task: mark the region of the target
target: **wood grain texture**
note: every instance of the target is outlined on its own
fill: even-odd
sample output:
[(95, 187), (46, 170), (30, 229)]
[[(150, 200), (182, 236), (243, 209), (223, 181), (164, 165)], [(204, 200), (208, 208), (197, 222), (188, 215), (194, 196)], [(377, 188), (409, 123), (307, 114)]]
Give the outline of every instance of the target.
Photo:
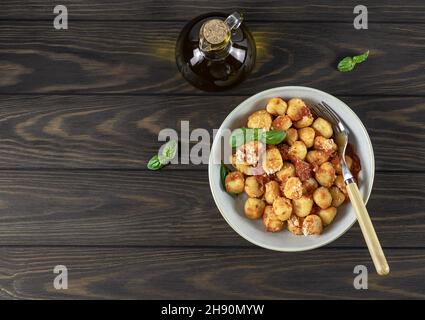
[[(0, 0), (0, 299), (114, 298), (141, 299), (306, 299), (357, 298), (370, 299), (425, 299), (425, 215), (424, 172), (425, 128), (425, 6), (422, 0), (391, 1), (377, 0), (369, 5), (369, 30), (353, 29), (353, 7), (359, 3), (353, 0), (331, 2), (300, 0), (277, 1), (135, 0), (118, 1), (106, 0), (26, 0)], [(368, 208), (391, 267), (390, 277), (383, 278), (369, 273), (369, 290), (360, 291), (353, 288), (353, 267), (362, 263), (372, 271), (373, 267), (358, 225), (324, 248), (302, 253), (277, 253), (256, 247), (236, 234), (221, 216), (211, 196), (205, 166), (171, 165), (159, 173), (145, 170), (146, 161), (158, 150), (157, 133), (165, 127), (179, 129), (180, 120), (189, 120), (191, 128), (216, 129), (229, 112), (248, 96), (268, 88), (286, 85), (304, 85), (324, 90), (341, 98), (357, 113), (367, 128), (373, 143), (378, 171)], [(216, 10), (228, 12), (241, 8), (245, 11), (248, 25), (257, 41), (258, 58), (255, 70), (246, 82), (227, 92), (211, 95), (194, 89), (182, 79), (174, 63), (174, 47), (179, 31), (187, 21), (198, 14)], [(371, 52), (369, 60), (347, 75), (335, 71), (338, 59), (367, 50)], [(58, 31), (53, 28), (53, 7), (58, 4), (68, 5), (70, 17), (69, 31)], [(53, 289), (53, 267), (61, 263), (69, 268), (69, 290), (60, 291)]]
[[(265, 0), (261, 1), (251, 0), (240, 0), (236, 1), (218, 0), (213, 1), (201, 0), (128, 0), (124, 1), (104, 0), (63, 0), (59, 3), (67, 6), (71, 20), (77, 19), (98, 20), (175, 20), (186, 21), (200, 14), (213, 11), (231, 12), (235, 10), (242, 10), (250, 20), (278, 21), (342, 21), (352, 23), (354, 18), (353, 9), (360, 2), (353, 0), (342, 0), (333, 2), (316, 0), (289, 0), (281, 1)], [(374, 0), (373, 3), (365, 3), (368, 9), (370, 22), (386, 21), (393, 22), (425, 22), (425, 4), (420, 0), (397, 1), (379, 0)], [(53, 9), (59, 2), (51, 0), (2, 0), (0, 4), (0, 19), (53, 19)]]
[[(91, 245), (112, 246), (116, 245), (161, 246), (253, 246), (234, 232), (221, 216), (212, 198), (209, 187), (207, 173), (198, 171), (141, 172), (137, 171), (101, 171), (97, 170), (81, 171), (39, 171), (7, 170), (0, 173), (0, 244), (5, 245)], [(386, 174), (377, 174), (368, 208), (383, 247), (423, 247), (425, 242), (424, 225), (425, 211), (425, 197), (423, 185), (425, 174)], [(341, 247), (366, 247), (357, 224), (345, 235), (330, 245)]]
[[(147, 22), (107, 21), (103, 22), (75, 21), (67, 31), (55, 31), (50, 20), (41, 22), (1, 23), (0, 28), (0, 72), (2, 76), (0, 83), (0, 93), (107, 93), (150, 93), (202, 93), (188, 84), (177, 71), (174, 59), (174, 48), (178, 33), (185, 23), (173, 22)], [(425, 95), (424, 51), (425, 43), (425, 25), (378, 23), (368, 30), (359, 31), (354, 29), (351, 24), (335, 23), (266, 23), (254, 22), (249, 24), (257, 43), (258, 55), (255, 70), (248, 80), (225, 94), (253, 94), (272, 87), (288, 85), (303, 85), (317, 88), (338, 95)], [(344, 75), (336, 70), (337, 61), (346, 55), (362, 52), (368, 49), (371, 53), (368, 60), (353, 72)]]
[[(389, 276), (381, 277), (375, 274), (366, 249), (360, 250), (335, 249), (327, 250), (321, 249), (297, 254), (289, 253), (279, 253), (258, 249), (201, 249), (119, 248), (0, 248), (1, 298), (50, 299), (191, 299), (353, 299), (425, 299), (425, 293), (425, 254), (424, 250), (388, 250), (387, 254), (392, 270)], [(68, 290), (57, 290), (53, 288), (53, 267), (60, 264), (67, 266), (69, 274)], [(355, 290), (353, 286), (354, 275), (353, 268), (360, 264), (366, 265), (370, 271), (368, 279), (368, 290)]]
[[(0, 96), (0, 168), (119, 168), (144, 169), (151, 156), (156, 153), (161, 144), (158, 140), (158, 133), (165, 128), (175, 129), (180, 134), (181, 121), (189, 121), (191, 130), (204, 127), (212, 135), (213, 129), (217, 129), (230, 111), (247, 97), (201, 96), (68, 96)], [(411, 98), (341, 97), (359, 116), (364, 123), (371, 137), (375, 154), (377, 170), (392, 171), (423, 170), (423, 160), (425, 156), (425, 98)], [(205, 170), (207, 165), (179, 165), (170, 165), (167, 169), (188, 169)], [(396, 139), (398, 147), (393, 147)]]

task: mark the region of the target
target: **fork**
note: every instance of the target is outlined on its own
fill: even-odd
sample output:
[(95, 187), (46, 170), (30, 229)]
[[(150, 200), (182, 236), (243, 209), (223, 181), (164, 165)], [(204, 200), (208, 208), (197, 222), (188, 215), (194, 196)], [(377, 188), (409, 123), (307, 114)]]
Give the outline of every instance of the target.
[(369, 215), (353, 176), (348, 167), (345, 160), (345, 154), (348, 141), (349, 131), (338, 116), (326, 102), (322, 101), (321, 103), (312, 106), (313, 112), (318, 116), (323, 118), (331, 123), (335, 132), (335, 141), (338, 147), (338, 152), (341, 163), (342, 173), (350, 201), (356, 213), (357, 218), (378, 275), (387, 275), (389, 272), (389, 266), (386, 259), (378, 238), (375, 231)]

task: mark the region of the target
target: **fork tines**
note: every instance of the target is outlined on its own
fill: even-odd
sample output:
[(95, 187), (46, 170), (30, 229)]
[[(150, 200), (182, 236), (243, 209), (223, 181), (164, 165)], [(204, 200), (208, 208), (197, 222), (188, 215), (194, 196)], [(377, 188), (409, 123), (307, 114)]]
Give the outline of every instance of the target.
[(322, 101), (319, 105), (323, 108), (324, 112), (328, 115), (329, 119), (331, 119), (334, 124), (336, 125), (341, 122), (341, 121), (338, 116), (326, 102)]
[(339, 117), (331, 108), (326, 102), (322, 101), (322, 102), (316, 105), (312, 105), (311, 108), (317, 116), (321, 117), (328, 121), (332, 123), (333, 126), (336, 130), (338, 132), (347, 129), (343, 126), (342, 122)]

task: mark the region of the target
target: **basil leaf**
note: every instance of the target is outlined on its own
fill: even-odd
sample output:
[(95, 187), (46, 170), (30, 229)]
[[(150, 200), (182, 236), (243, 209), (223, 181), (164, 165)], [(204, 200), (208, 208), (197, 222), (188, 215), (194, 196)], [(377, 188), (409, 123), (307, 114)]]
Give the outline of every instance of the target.
[(240, 128), (234, 130), (231, 135), (230, 139), (230, 143), (233, 148), (238, 147), (243, 144), (253, 140), (257, 141), (261, 141), (267, 144), (279, 144), (284, 140), (286, 136), (286, 132), (281, 130), (276, 130), (264, 131), (263, 129), (253, 128), (255, 129), (244, 128)]
[(221, 162), (220, 173), (220, 174), (222, 186), (224, 189), (225, 191), (226, 189), (225, 184), (225, 180), (228, 173), (229, 173), (229, 169), (222, 163)]
[(177, 147), (178, 145), (176, 140), (170, 140), (170, 141), (166, 143), (163, 147), (161, 156), (162, 154), (163, 161), (167, 161), (167, 163), (172, 160), (175, 156), (177, 151)]
[(150, 159), (148, 163), (147, 168), (151, 170), (158, 170), (162, 168), (164, 166), (162, 165), (157, 154)]
[(171, 161), (167, 159), (164, 155), (160, 154), (159, 156), (158, 154), (158, 159), (159, 163), (163, 166), (167, 165), (167, 164)]
[(356, 64), (361, 63), (367, 59), (369, 54), (369, 50), (363, 53), (363, 54), (351, 57), (346, 57), (339, 62), (338, 65), (338, 70), (341, 72), (348, 72), (353, 70)]
[(286, 136), (286, 132), (285, 131), (277, 130), (266, 131), (265, 138), (266, 144), (270, 144), (275, 145), (280, 143), (284, 140)]
[(351, 57), (345, 57), (345, 58), (341, 60), (338, 64), (338, 70), (341, 72), (348, 72), (353, 70), (356, 63), (355, 63)]
[(262, 136), (263, 129), (253, 128), (239, 128), (234, 130), (231, 134), (230, 139), (230, 145), (234, 148), (238, 147), (250, 141), (255, 140), (259, 140)]
[(235, 129), (232, 133), (230, 137), (230, 143), (233, 148), (239, 147), (241, 145), (250, 141), (256, 140), (255, 141), (259, 140), (267, 144), (273, 144), (273, 145), (281, 143), (285, 139), (286, 135), (286, 131), (277, 130), (265, 131), (262, 129), (253, 128), (255, 129), (245, 128), (238, 128), (240, 129)]
[(360, 63), (364, 61), (368, 58), (369, 52), (369, 50), (360, 55), (355, 56), (352, 58), (355, 63)]

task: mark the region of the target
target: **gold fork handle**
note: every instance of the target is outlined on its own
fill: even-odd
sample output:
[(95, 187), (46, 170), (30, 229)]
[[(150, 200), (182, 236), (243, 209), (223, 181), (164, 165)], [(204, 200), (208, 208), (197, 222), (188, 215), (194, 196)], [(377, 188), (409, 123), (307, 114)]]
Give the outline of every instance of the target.
[(380, 275), (387, 275), (390, 269), (376, 233), (365, 205), (361, 196), (358, 188), (356, 182), (349, 182), (346, 186), (349, 197), (356, 213), (357, 218), (365, 240), (374, 264), (377, 272)]

